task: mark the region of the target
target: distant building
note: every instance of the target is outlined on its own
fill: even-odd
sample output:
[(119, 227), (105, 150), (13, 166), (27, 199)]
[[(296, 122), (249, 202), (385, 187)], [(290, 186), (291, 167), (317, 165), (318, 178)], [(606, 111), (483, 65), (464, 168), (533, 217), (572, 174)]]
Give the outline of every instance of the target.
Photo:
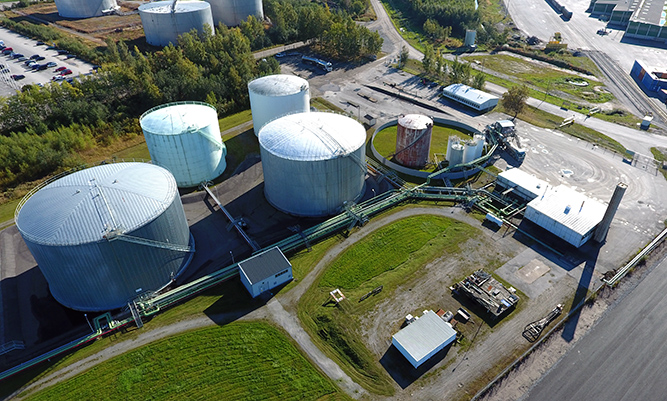
[(252, 297), (255, 298), (264, 292), (272, 289), (293, 279), (292, 270), (292, 266), (285, 256), (277, 246), (238, 263), (241, 280), (244, 285)]
[(649, 92), (653, 92), (663, 101), (667, 101), (667, 67), (650, 67), (637, 60), (636, 59), (631, 70), (630, 75)]
[(411, 363), (413, 367), (417, 368), (438, 352), (453, 342), (456, 338), (456, 332), (450, 324), (431, 310), (426, 310), (423, 315), (392, 336), (392, 343), (406, 358)]
[(625, 36), (629, 37), (667, 42), (667, 22), (665, 2), (663, 1), (617, 0), (591, 0), (589, 7), (590, 15), (602, 15), (608, 18), (609, 24), (626, 28)]
[(498, 104), (499, 98), (495, 96), (468, 86), (463, 84), (452, 84), (443, 89), (443, 96), (465, 105), (478, 111), (487, 111), (493, 109)]

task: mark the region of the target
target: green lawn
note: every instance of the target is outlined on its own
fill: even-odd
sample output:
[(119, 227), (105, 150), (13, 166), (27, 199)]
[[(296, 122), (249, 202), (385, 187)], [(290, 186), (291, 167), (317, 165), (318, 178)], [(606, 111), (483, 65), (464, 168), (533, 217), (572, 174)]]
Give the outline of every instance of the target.
[(667, 149), (663, 148), (659, 148), (653, 147), (650, 150), (655, 160), (659, 162), (658, 170), (662, 173), (665, 178), (667, 179), (667, 170), (663, 169), (662, 167), (662, 163), (666, 161), (667, 161)]
[[(396, 289), (414, 277), (423, 266), (444, 254), (459, 254), (459, 245), (479, 232), (476, 228), (449, 218), (427, 215), (419, 215), (400, 220), (369, 234), (334, 260), (300, 299), (298, 307), (298, 314), (306, 330), (325, 353), (337, 362), (346, 373), (370, 392), (383, 395), (393, 395), (391, 380), (374, 355), (366, 348), (358, 331), (358, 319), (387, 297), (391, 297)], [(339, 287), (348, 299), (338, 308), (327, 302), (330, 291)], [(363, 302), (357, 302), (359, 298), (381, 284), (384, 288), (379, 294)]]
[(331, 111), (341, 113), (347, 113), (343, 109), (337, 106), (323, 98), (318, 97), (311, 99), (311, 106), (315, 108), (319, 111)]
[(5, 222), (14, 218), (14, 214), (16, 207), (20, 201), (20, 199), (17, 199), (4, 203), (0, 205), (0, 222)]
[(94, 367), (70, 380), (57, 384), (31, 396), (28, 400), (150, 400), (184, 400), (201, 399), (224, 400), (315, 400), (327, 396), (331, 399), (350, 399), (340, 392), (330, 380), (313, 367), (281, 331), (265, 323), (256, 322), (244, 323), (237, 322), (221, 327), (216, 326), (197, 330), (158, 341), (136, 350), (121, 355)]

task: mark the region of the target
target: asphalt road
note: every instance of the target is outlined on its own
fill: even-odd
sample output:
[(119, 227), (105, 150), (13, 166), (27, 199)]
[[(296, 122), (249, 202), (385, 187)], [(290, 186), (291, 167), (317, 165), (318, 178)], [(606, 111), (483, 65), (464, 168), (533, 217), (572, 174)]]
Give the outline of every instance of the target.
[[(28, 58), (34, 54), (38, 54), (46, 58), (39, 63), (55, 62), (58, 66), (41, 71), (34, 71), (29, 68), (22, 62), (14, 60), (7, 56), (0, 55), (0, 64), (11, 71), (4, 73), (0, 73), (0, 96), (10, 96), (27, 84), (46, 84), (50, 82), (53, 76), (57, 74), (54, 70), (60, 66), (64, 66), (74, 72), (68, 77), (76, 77), (82, 74), (89, 74), (93, 65), (77, 58), (66, 59), (65, 55), (58, 55), (56, 50), (46, 50), (46, 45), (37, 46), (37, 42), (33, 40), (4, 28), (0, 28), (0, 40), (5, 41), (5, 46), (13, 48), (15, 53), (19, 53), (24, 54)], [(26, 75), (23, 80), (15, 81), (9, 77), (17, 74)]]
[(654, 400), (664, 399), (667, 392), (667, 383), (664, 379), (665, 375), (664, 362), (667, 358), (667, 349), (664, 345), (667, 338), (667, 320), (664, 315), (667, 308), (667, 293), (663, 290), (667, 284), (667, 260), (663, 260), (627, 297), (614, 308), (608, 311), (606, 316), (582, 339), (570, 350), (556, 366), (537, 383), (524, 399), (528, 401), (559, 400), (615, 401)]

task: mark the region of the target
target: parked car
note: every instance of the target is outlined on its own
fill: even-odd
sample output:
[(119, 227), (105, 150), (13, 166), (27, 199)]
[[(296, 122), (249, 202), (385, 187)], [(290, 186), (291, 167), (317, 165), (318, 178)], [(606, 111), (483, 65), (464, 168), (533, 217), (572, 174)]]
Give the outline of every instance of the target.
[(26, 60), (24, 63), (25, 65), (31, 67), (29, 66), (33, 66), (31, 65), (37, 62), (34, 60)]
[(65, 77), (61, 75), (57, 75), (52, 77), (52, 81), (56, 82), (61, 81), (65, 79)]
[(58, 49), (54, 46), (49, 46), (45, 49), (48, 50), (56, 50)]
[(60, 74), (64, 76), (67, 75), (69, 75), (73, 73), (70, 69), (67, 69), (63, 70)]
[(20, 53), (13, 53), (11, 56), (12, 59), (16, 59), (22, 57), (24, 57), (24, 55)]
[(25, 75), (19, 74), (15, 74), (17, 75), (11, 75), (11, 78), (17, 81), (25, 78)]
[(13, 52), (13, 48), (11, 47), (5, 47), (7, 48), (3, 49), (2, 54), (5, 55), (9, 54)]
[(41, 41), (37, 41), (36, 45), (39, 46), (40, 45), (44, 45), (45, 43)]
[(58, 55), (64, 55), (70, 53), (66, 50), (57, 50)]
[(46, 64), (39, 64), (37, 70), (39, 71), (44, 70), (48, 68)]
[(68, 69), (64, 66), (62, 66), (57, 68), (56, 67), (55, 72), (59, 72)]
[(66, 56), (66, 60), (67, 59), (75, 58), (77, 56), (73, 54), (69, 54)]
[(41, 56), (39, 54), (35, 54), (31, 56), (30, 59), (34, 60), (38, 58), (39, 57)]
[(47, 69), (48, 68), (56, 67), (58, 65), (54, 62), (49, 62), (45, 65), (47, 65)]
[(0, 73), (9, 73), (10, 71), (9, 69), (5, 68), (1, 70), (0, 69)]
[(29, 59), (24, 56), (21, 57), (19, 57), (17, 61), (22, 62), (26, 61)]

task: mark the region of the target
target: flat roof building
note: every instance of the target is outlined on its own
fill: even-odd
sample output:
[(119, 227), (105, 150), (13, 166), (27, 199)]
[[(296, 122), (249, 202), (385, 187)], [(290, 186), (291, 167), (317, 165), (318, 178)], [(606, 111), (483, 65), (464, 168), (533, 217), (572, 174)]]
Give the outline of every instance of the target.
[(463, 84), (452, 84), (443, 89), (443, 96), (458, 102), (479, 111), (485, 111), (493, 109), (498, 104), (499, 98), (495, 96)]
[(544, 193), (551, 186), (545, 181), (518, 168), (512, 168), (499, 174), (496, 183), (499, 186), (505, 189), (506, 194), (510, 193), (526, 201), (531, 201)]
[(290, 263), (282, 252), (277, 246), (268, 250), (253, 256), (250, 258), (238, 263), (240, 276), (242, 282), (253, 298), (257, 297), (262, 293), (289, 281), (293, 278), (292, 271), (292, 267)]
[(631, 70), (630, 75), (648, 91), (651, 92), (656, 93), (659, 98), (664, 101), (667, 101), (667, 66), (663, 67), (655, 67), (649, 66), (638, 60), (635, 60), (634, 64)]
[(456, 332), (449, 323), (444, 320), (431, 310), (426, 310), (423, 315), (407, 326), (392, 336), (392, 343), (406, 358), (411, 363), (413, 367), (417, 368), (438, 352), (454, 341), (456, 337)]
[(622, 26), (626, 28), (625, 36), (643, 39), (654, 40), (667, 43), (667, 1), (663, 0), (591, 0), (589, 7), (591, 15), (601, 15), (608, 16), (610, 25)]

